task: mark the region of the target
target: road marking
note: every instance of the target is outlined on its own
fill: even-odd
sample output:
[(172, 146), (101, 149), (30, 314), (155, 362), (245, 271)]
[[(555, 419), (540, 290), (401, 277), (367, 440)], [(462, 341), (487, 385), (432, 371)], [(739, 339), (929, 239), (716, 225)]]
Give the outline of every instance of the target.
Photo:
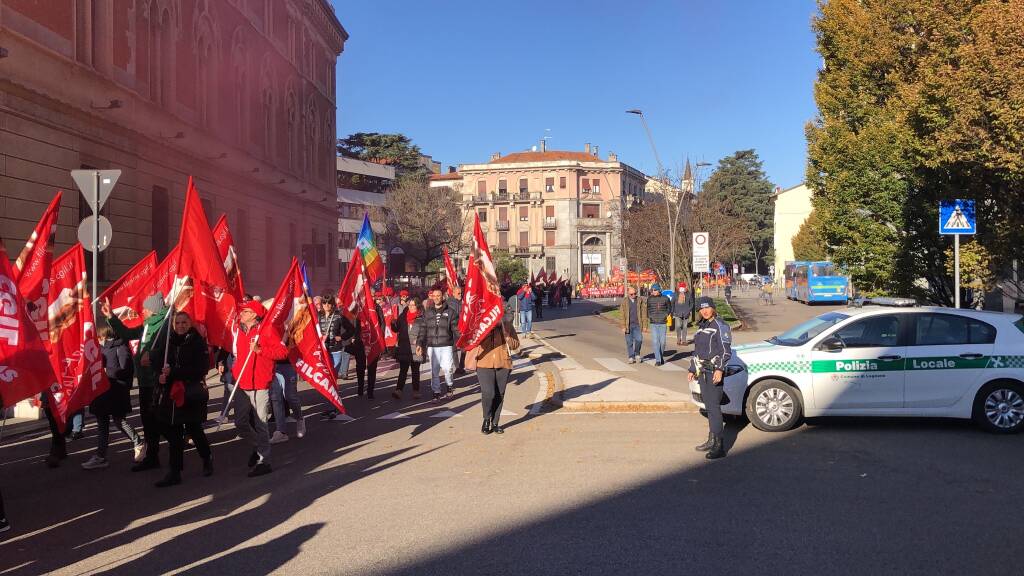
[(633, 372), (637, 370), (635, 368), (616, 358), (594, 358), (594, 360), (603, 366), (607, 370), (614, 372)]
[(408, 418), (410, 417), (399, 412), (394, 412), (377, 418), (380, 419), (395, 419)]
[(652, 360), (646, 360), (642, 363), (656, 368), (659, 370), (669, 372), (685, 371), (686, 369), (681, 367), (676, 364), (671, 362), (667, 362), (661, 366), (656, 366), (655, 362), (652, 358)]
[(457, 417), (461, 417), (461, 414), (456, 413), (450, 410), (445, 410), (436, 413), (429, 416), (432, 418), (444, 418)]
[(505, 409), (503, 409), (500, 415), (501, 416), (517, 416), (518, 414)]

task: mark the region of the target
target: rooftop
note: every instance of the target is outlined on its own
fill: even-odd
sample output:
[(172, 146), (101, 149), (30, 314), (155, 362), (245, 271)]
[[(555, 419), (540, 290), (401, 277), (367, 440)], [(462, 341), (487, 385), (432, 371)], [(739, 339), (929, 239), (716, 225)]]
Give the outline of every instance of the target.
[(489, 162), (491, 164), (523, 163), (540, 162), (561, 161), (566, 160), (584, 162), (606, 162), (598, 156), (585, 152), (569, 151), (545, 151), (543, 152), (525, 151), (512, 153), (502, 156)]
[(462, 179), (462, 175), (457, 172), (448, 172), (450, 173), (436, 174), (430, 174), (429, 179), (434, 181), (441, 180), (458, 180)]

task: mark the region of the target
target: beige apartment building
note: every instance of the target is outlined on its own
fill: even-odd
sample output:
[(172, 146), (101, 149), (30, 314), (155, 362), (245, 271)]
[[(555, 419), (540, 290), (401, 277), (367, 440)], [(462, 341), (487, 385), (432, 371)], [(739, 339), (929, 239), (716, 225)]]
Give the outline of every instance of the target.
[(809, 216), (813, 208), (811, 201), (812, 191), (804, 183), (784, 190), (777, 188), (772, 197), (774, 204), (774, 241), (775, 259), (774, 263), (776, 276), (780, 276), (785, 269), (785, 262), (795, 260), (792, 240), (798, 232), (801, 226)]
[(431, 187), (449, 187), (461, 195), (463, 210), (477, 212), (492, 252), (504, 252), (524, 260), (532, 274), (543, 269), (577, 281), (589, 274), (607, 277), (622, 255), (621, 236), (621, 216), (624, 209), (644, 194), (647, 178), (643, 173), (620, 161), (614, 152), (602, 159), (597, 148), (587, 143), (582, 151), (547, 151), (543, 140), (538, 150), (492, 155), (489, 162), (480, 164), (461, 164), (456, 172), (431, 176)]
[(177, 242), (188, 175), (194, 176), (211, 224), (226, 213), (236, 243), (246, 286), (253, 294), (272, 295), (293, 256), (306, 256), (308, 271), (317, 290), (340, 281), (335, 246), (338, 236), (335, 152), (336, 63), (348, 37), (327, 0), (228, 1), (224, 0), (0, 0), (0, 233), (10, 253), (17, 254), (57, 189), (65, 190), (54, 249), (60, 254), (76, 241), (76, 226), (89, 213), (68, 172), (77, 168), (120, 169), (123, 173), (102, 212), (113, 224), (112, 244), (98, 259), (100, 286), (115, 280), (153, 248), (162, 258)]

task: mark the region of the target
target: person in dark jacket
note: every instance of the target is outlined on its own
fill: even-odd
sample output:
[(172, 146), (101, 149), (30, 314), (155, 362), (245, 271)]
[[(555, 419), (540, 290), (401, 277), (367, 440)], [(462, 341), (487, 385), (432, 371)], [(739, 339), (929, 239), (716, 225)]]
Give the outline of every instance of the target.
[(441, 288), (434, 287), (430, 292), (431, 306), (425, 309), (424, 316), (424, 321), (426, 336), (427, 355), (431, 363), (431, 385), (435, 402), (439, 402), (441, 398), (440, 372), (443, 372), (447, 387), (447, 396), (453, 396), (453, 353), (456, 340), (458, 319), (451, 309), (444, 304), (443, 295)]
[[(356, 362), (357, 396), (363, 396), (365, 387), (366, 397), (373, 400), (379, 357), (368, 363), (366, 355), (366, 348), (362, 338), (362, 323), (358, 316), (353, 321), (345, 320), (350, 324), (353, 337), (351, 342), (345, 349)], [(377, 318), (383, 318), (382, 310), (375, 303)]]
[(647, 312), (650, 326), (652, 346), (654, 353), (656, 366), (664, 365), (664, 350), (666, 342), (668, 317), (672, 315), (672, 302), (668, 297), (662, 294), (660, 284), (655, 283), (650, 286), (650, 294), (647, 298)]
[[(330, 324), (336, 324), (331, 330), (331, 338), (336, 346), (340, 346), (340, 352), (337, 357), (336, 374), (339, 379), (344, 379), (344, 375), (347, 371), (352, 355), (348, 350), (355, 349), (355, 343), (352, 339), (359, 340), (355, 325), (349, 319), (339, 312), (336, 317), (330, 320)], [(326, 420), (331, 420), (337, 418), (344, 420), (343, 415), (331, 407), (322, 417)], [(321, 332), (327, 341), (328, 333), (324, 330), (325, 326), (323, 314), (321, 317)], [(336, 310), (337, 306), (332, 306), (331, 310)], [(335, 352), (332, 352), (332, 358), (334, 358)]]
[[(456, 343), (460, 337), (457, 327), (459, 316), (460, 318), (462, 303), (462, 288), (456, 284), (452, 288), (452, 295), (447, 298), (447, 303), (454, 313), (456, 320), (456, 332), (455, 339)], [(455, 370), (455, 375), (463, 375), (466, 373), (465, 366), (466, 351), (456, 349), (455, 353), (458, 357), (458, 364)]]
[(157, 341), (154, 345), (151, 358), (155, 371), (159, 374), (154, 395), (155, 410), (161, 425), (161, 432), (168, 440), (170, 464), (166, 477), (155, 484), (158, 488), (180, 484), (183, 458), (185, 432), (191, 437), (202, 460), (204, 477), (213, 474), (211, 451), (202, 424), (207, 418), (209, 395), (205, 381), (209, 366), (209, 353), (206, 341), (192, 325), (192, 318), (186, 312), (177, 312), (173, 319), (173, 329), (168, 339)]
[(535, 285), (533, 288), (535, 299), (535, 316), (538, 320), (543, 318), (543, 309), (545, 292), (545, 288), (539, 285)]
[(725, 370), (732, 355), (731, 342), (731, 331), (728, 325), (718, 317), (713, 299), (709, 297), (700, 297), (696, 306), (701, 319), (698, 323), (694, 338), (694, 350), (688, 376), (689, 381), (698, 381), (701, 395), (708, 416), (709, 432), (707, 441), (697, 446), (696, 450), (706, 452), (706, 459), (716, 459), (726, 456), (723, 441), (724, 423), (721, 411), (722, 390)]
[(673, 316), (675, 317), (677, 338), (677, 345), (685, 345), (688, 339), (687, 337), (688, 325), (692, 311), (693, 304), (692, 295), (684, 285), (677, 293), (677, 299), (673, 306)]
[(81, 465), (83, 469), (91, 470), (108, 467), (107, 454), (111, 418), (116, 426), (133, 442), (135, 463), (144, 459), (146, 446), (143, 440), (124, 419), (131, 411), (130, 389), (132, 384), (134, 369), (129, 348), (123, 340), (116, 338), (112, 328), (105, 327), (99, 331), (99, 339), (104, 367), (111, 387), (91, 402), (89, 409), (97, 419), (98, 439), (96, 454)]
[(401, 399), (407, 376), (410, 371), (414, 399), (420, 398), (420, 367), (423, 361), (426, 348), (426, 334), (420, 300), (414, 298), (407, 301), (405, 308), (393, 322), (393, 329), (397, 332), (398, 340), (394, 355), (399, 363), (399, 373), (396, 388), (391, 395), (396, 399)]
[(141, 471), (159, 467), (159, 457), (160, 425), (153, 411), (153, 392), (157, 377), (152, 366), (150, 351), (155, 342), (166, 338), (166, 332), (169, 328), (164, 321), (168, 311), (162, 293), (158, 291), (144, 300), (142, 315), (144, 319), (142, 327), (128, 328), (112, 313), (109, 301), (101, 303), (101, 312), (118, 338), (126, 342), (139, 339), (138, 351), (133, 355), (134, 374), (138, 381), (140, 413), (146, 445), (146, 454), (142, 461), (132, 466), (132, 471)]

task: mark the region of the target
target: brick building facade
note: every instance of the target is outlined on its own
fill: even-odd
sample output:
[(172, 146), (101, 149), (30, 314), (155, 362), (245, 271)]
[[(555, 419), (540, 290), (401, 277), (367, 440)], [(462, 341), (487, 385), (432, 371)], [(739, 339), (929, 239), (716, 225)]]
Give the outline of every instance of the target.
[(88, 214), (68, 172), (78, 168), (120, 169), (124, 172), (103, 211), (114, 227), (112, 243), (101, 258), (100, 284), (115, 280), (152, 248), (162, 256), (176, 243), (188, 174), (194, 175), (211, 224), (224, 212), (233, 231), (247, 288), (256, 293), (272, 295), (292, 256), (307, 255), (310, 275), (317, 289), (340, 281), (336, 257), (337, 221), (335, 181), (335, 66), (348, 35), (325, 0), (0, 0), (0, 232), (10, 252), (17, 253), (57, 188), (65, 190), (55, 248), (58, 254), (75, 242), (77, 223)]

